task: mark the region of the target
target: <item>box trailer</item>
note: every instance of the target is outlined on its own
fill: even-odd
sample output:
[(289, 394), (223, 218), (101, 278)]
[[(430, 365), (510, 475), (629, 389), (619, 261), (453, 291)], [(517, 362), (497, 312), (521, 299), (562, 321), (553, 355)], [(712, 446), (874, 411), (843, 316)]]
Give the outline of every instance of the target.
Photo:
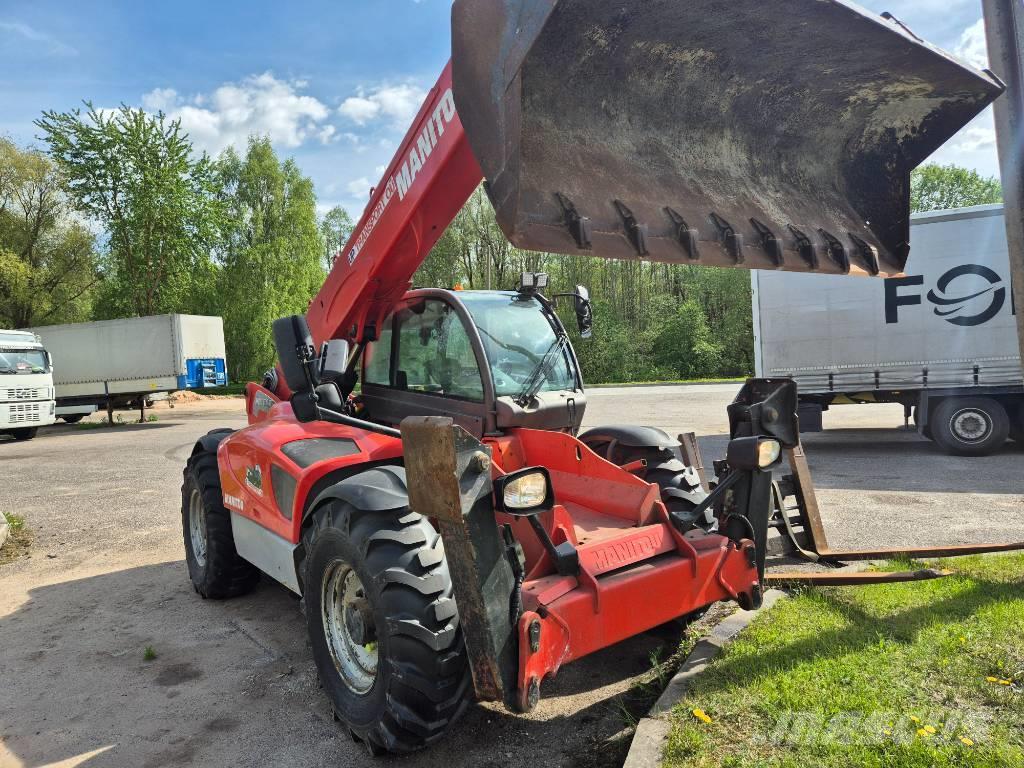
[(800, 389), (801, 425), (806, 432), (821, 429), (821, 412), (839, 404), (893, 402), (903, 404), (907, 418), (914, 417), (919, 432), (953, 454), (983, 455), (998, 449), (1008, 437), (1024, 442), (1024, 394), (1002, 205), (991, 205), (913, 215), (911, 227), (911, 253), (904, 276), (880, 280), (861, 280), (825, 275), (757, 271), (752, 273), (756, 375), (795, 378)]
[(172, 314), (85, 323), (48, 326), (30, 329), (40, 336), (53, 361), (53, 373), (58, 412), (68, 421), (79, 420), (82, 410), (94, 406), (111, 408), (144, 403), (154, 395), (179, 390), (223, 386), (228, 383), (222, 318), (190, 315)]

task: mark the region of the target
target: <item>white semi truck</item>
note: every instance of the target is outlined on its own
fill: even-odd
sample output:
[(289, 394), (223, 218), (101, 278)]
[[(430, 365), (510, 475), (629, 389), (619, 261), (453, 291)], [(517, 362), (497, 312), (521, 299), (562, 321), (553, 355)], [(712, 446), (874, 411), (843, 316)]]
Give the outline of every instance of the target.
[(38, 336), (32, 332), (12, 330), (0, 330), (0, 435), (12, 436), (17, 440), (29, 440), (35, 436), (39, 427), (55, 423), (55, 402), (51, 358)]
[(904, 276), (879, 281), (826, 275), (752, 271), (756, 372), (759, 377), (792, 377), (798, 382), (802, 431), (821, 430), (822, 411), (839, 404), (901, 403), (921, 434), (952, 454), (983, 455), (999, 449), (1009, 437), (1024, 444), (1024, 394), (1002, 205), (991, 205), (913, 215), (911, 229), (911, 253)]

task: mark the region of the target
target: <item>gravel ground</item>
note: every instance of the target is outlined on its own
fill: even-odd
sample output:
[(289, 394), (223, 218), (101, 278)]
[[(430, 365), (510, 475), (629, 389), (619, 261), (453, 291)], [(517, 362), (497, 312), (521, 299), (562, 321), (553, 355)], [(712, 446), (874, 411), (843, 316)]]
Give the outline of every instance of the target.
[[(0, 509), (23, 515), (34, 536), (32, 554), (0, 569), (0, 766), (238, 766), (383, 765), (391, 761), (371, 760), (339, 731), (317, 686), (297, 601), (284, 589), (265, 582), (253, 595), (223, 603), (200, 600), (191, 590), (184, 567), (179, 514), (181, 469), (196, 437), (217, 426), (243, 426), (241, 400), (216, 400), (157, 408), (158, 422), (97, 431), (57, 425), (28, 443), (0, 442)], [(895, 429), (903, 420), (899, 406), (850, 406), (825, 414), (827, 431), (805, 440), (833, 546), (905, 545), (1024, 539), (1024, 448), (1010, 444), (997, 456), (981, 459), (947, 458), (914, 434)], [(544, 683), (540, 707), (529, 717), (513, 716), (494, 706), (473, 706), (450, 738), (423, 753), (394, 762), (410, 766), (588, 766), (616, 764), (622, 750), (606, 741), (629, 724), (629, 704), (623, 695), (650, 667), (649, 656), (674, 638), (650, 632), (566, 667), (557, 680)], [(586, 425), (625, 421), (698, 432), (707, 462), (725, 452), (726, 410), (737, 384), (591, 390)], [(143, 661), (147, 645), (157, 653), (156, 660)]]

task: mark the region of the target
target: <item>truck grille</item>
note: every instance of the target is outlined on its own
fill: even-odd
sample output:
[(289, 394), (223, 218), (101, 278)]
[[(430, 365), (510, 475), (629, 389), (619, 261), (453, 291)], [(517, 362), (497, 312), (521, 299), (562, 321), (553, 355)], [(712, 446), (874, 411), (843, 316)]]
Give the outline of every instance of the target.
[(8, 405), (8, 420), (10, 424), (40, 422), (42, 415), (41, 404), (37, 403), (26, 403), (24, 404), (12, 404)]
[(0, 391), (4, 395), (3, 399), (7, 401), (32, 400), (47, 400), (49, 393), (46, 387), (39, 388), (29, 387), (24, 388), (6, 388)]

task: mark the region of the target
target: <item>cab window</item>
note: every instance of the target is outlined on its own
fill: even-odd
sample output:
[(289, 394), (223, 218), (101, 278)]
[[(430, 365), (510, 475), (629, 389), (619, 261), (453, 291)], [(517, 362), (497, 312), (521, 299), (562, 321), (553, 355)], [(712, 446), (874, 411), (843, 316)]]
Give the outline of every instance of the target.
[(365, 366), (366, 383), (392, 387), (402, 390), (435, 394), (479, 402), (483, 401), (483, 384), (469, 336), (454, 309), (448, 303), (435, 299), (416, 302), (398, 311), (393, 320), (386, 323), (380, 339), (372, 345)]

